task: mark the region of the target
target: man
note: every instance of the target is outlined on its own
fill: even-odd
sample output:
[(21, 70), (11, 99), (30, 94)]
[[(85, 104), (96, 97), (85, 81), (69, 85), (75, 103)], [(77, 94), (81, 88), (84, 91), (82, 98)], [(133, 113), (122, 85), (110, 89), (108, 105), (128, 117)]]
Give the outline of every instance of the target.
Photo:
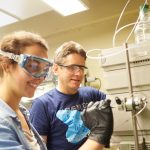
[[(82, 47), (78, 43), (71, 41), (65, 43), (57, 49), (54, 58), (53, 72), (58, 77), (58, 83), (57, 87), (40, 97), (36, 99), (31, 109), (31, 120), (34, 126), (40, 134), (45, 139), (47, 146), (49, 150), (73, 150), (82, 149), (86, 150), (86, 148), (90, 150), (94, 150), (94, 146), (102, 149), (103, 146), (108, 147), (109, 145), (110, 135), (107, 141), (98, 141), (92, 138), (87, 140), (91, 128), (87, 128), (90, 126), (85, 126), (81, 118), (81, 111), (86, 108), (88, 104), (92, 101), (94, 102), (106, 99), (106, 95), (98, 90), (90, 87), (79, 87), (84, 77), (84, 72), (87, 68), (85, 65), (86, 57), (86, 53)], [(91, 144), (93, 148), (89, 149)]]

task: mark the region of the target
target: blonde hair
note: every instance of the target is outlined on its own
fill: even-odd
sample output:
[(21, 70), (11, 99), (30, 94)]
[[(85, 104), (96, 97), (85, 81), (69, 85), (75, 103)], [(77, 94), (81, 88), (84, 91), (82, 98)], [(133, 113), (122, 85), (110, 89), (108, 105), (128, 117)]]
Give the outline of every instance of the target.
[(66, 42), (61, 45), (55, 52), (54, 61), (54, 63), (59, 64), (64, 63), (64, 58), (69, 55), (74, 53), (78, 54), (84, 58), (86, 61), (86, 53), (82, 46), (80, 44), (73, 41), (68, 41), (70, 42)]

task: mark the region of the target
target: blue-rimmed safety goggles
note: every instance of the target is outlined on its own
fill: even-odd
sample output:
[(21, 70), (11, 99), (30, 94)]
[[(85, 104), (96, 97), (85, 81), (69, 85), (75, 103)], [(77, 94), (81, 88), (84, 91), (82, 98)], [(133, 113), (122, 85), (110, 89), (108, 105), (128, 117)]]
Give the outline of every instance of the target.
[(48, 74), (50, 67), (52, 66), (52, 62), (51, 62), (47, 59), (31, 55), (24, 54), (16, 55), (12, 53), (6, 52), (0, 50), (0, 55), (2, 55), (11, 59), (18, 63), (27, 73), (33, 77), (38, 78), (43, 77), (45, 78)]

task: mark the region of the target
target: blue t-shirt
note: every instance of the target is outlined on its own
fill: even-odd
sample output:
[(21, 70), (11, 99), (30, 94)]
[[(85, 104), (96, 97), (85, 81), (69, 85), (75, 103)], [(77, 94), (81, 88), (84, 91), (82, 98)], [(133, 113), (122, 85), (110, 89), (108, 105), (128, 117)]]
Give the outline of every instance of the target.
[(40, 135), (47, 136), (48, 138), (48, 142), (47, 144), (48, 150), (76, 150), (86, 141), (89, 130), (83, 123), (80, 114), (83, 109), (87, 106), (90, 101), (98, 101), (106, 99), (106, 95), (98, 90), (91, 87), (81, 87), (76, 94), (70, 95), (64, 94), (60, 92), (56, 89), (54, 89), (41, 96), (36, 99), (35, 100), (33, 104), (31, 109), (30, 114), (31, 121), (35, 128), (36, 128)]

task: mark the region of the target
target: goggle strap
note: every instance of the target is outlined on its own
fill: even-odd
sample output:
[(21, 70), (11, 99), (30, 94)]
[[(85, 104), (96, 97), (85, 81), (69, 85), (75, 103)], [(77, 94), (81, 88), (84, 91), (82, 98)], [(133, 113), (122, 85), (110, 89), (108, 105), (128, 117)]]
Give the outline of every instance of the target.
[(15, 60), (13, 61), (19, 62), (20, 58), (20, 56), (18, 55), (12, 54), (14, 53), (5, 52), (1, 50), (0, 51), (0, 55), (5, 56), (9, 58)]

